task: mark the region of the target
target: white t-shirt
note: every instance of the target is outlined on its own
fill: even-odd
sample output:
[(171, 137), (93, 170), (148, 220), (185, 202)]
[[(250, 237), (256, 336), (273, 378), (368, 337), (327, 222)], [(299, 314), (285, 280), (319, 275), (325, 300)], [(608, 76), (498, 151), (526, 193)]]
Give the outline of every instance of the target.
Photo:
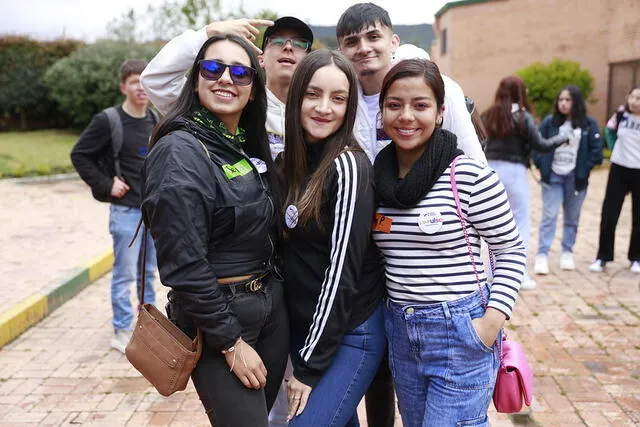
[(569, 142), (557, 147), (554, 153), (552, 164), (552, 171), (558, 175), (566, 175), (572, 172), (576, 166), (577, 156), (582, 132), (580, 128), (573, 128), (570, 120), (563, 122), (559, 129), (559, 132), (569, 134)]
[(640, 169), (640, 116), (625, 112), (620, 121), (617, 132), (617, 137), (611, 157), (611, 162), (624, 167), (635, 169)]
[(363, 95), (363, 97), (367, 106), (367, 113), (369, 122), (376, 125), (376, 127), (380, 127), (378, 121), (378, 114), (380, 110), (379, 107), (379, 100), (380, 94), (378, 93), (373, 95)]

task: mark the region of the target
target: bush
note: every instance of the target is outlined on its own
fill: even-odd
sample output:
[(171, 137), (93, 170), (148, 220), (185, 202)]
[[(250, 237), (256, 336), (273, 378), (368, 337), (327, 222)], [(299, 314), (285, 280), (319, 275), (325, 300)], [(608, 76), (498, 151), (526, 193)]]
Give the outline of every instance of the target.
[(536, 62), (516, 72), (526, 83), (528, 90), (528, 99), (534, 105), (536, 115), (542, 118), (551, 113), (556, 99), (562, 88), (569, 84), (577, 86), (581, 91), (585, 99), (588, 100), (594, 88), (594, 78), (588, 69), (581, 68), (579, 63), (573, 61), (557, 59), (553, 59), (550, 63), (546, 64)]
[(47, 71), (44, 77), (44, 83), (49, 88), (52, 98), (59, 104), (62, 111), (69, 117), (73, 124), (82, 127), (86, 126), (94, 115), (109, 106), (122, 102), (122, 95), (119, 90), (119, 68), (122, 62), (127, 59), (140, 59), (149, 60), (158, 52), (159, 46), (155, 44), (147, 44), (143, 45), (109, 41), (102, 41), (79, 49), (69, 56), (58, 61)]
[(47, 127), (61, 125), (57, 111), (57, 105), (48, 97), (48, 91), (42, 82), (42, 78), (48, 67), (61, 58), (66, 57), (83, 43), (73, 40), (61, 40), (49, 42), (41, 42), (24, 37), (0, 37), (0, 104), (0, 128), (4, 129), (18, 127), (23, 130), (38, 127)]

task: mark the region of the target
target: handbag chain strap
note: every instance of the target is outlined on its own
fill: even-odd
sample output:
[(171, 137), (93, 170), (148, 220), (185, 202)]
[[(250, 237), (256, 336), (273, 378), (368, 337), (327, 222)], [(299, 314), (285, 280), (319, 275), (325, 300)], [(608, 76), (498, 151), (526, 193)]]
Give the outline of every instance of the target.
[[(482, 299), (483, 306), (486, 311), (487, 308), (487, 302), (484, 293), (482, 289), (472, 248), (470, 242), (467, 227), (462, 212), (455, 176), (456, 164), (460, 156), (453, 159), (450, 169), (450, 182), (456, 206), (456, 208), (460, 221), (465, 238), (469, 254), (480, 295)], [(491, 261), (492, 267), (493, 270), (493, 261)]]
[[(456, 206), (456, 208), (460, 221), (465, 238), (469, 254), (479, 291), (485, 311), (487, 310), (487, 303), (480, 281), (475, 260), (469, 238), (468, 232), (462, 212), (455, 176), (456, 164), (460, 156), (457, 156), (452, 162), (450, 170), (450, 182)], [(493, 273), (495, 271), (495, 267), (493, 255), (489, 248), (489, 258), (492, 271)], [(500, 345), (500, 366), (503, 366), (503, 358), (502, 349)], [(499, 344), (497, 337), (496, 339), (496, 344)], [(503, 336), (505, 336), (503, 329)]]

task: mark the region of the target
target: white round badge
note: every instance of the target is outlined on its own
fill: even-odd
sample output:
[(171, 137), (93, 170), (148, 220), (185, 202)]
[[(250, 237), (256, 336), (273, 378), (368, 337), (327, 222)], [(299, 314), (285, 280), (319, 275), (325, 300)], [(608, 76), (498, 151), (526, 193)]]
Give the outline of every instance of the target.
[(262, 160), (258, 158), (250, 158), (250, 160), (256, 169), (260, 174), (267, 172), (267, 167), (266, 163)]
[(298, 211), (295, 205), (289, 205), (286, 210), (285, 215), (285, 223), (288, 228), (292, 229), (296, 227), (298, 220)]
[(418, 224), (420, 228), (424, 233), (429, 234), (433, 234), (437, 232), (441, 229), (443, 224), (443, 220), (441, 215), (439, 211), (435, 210), (431, 210), (427, 211), (423, 211), (419, 216), (418, 220)]

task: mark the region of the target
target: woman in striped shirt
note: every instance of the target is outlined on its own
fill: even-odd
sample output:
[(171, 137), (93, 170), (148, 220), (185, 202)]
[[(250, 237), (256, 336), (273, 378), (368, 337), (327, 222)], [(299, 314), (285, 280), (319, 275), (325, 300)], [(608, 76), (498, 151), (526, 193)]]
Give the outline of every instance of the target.
[[(444, 87), (438, 67), (432, 62), (424, 60), (406, 60), (395, 65), (384, 79), (380, 100), (384, 130), (393, 142), (378, 155), (375, 162), (375, 184), (379, 205), (374, 222), (374, 239), (386, 259), (386, 283), (388, 298), (385, 308), (385, 325), (389, 348), (389, 361), (396, 387), (399, 406), (404, 426), (478, 425), (487, 425), (487, 411), (494, 387), (499, 361), (499, 351), (496, 343), (505, 320), (511, 316), (525, 269), (525, 251), (511, 212), (504, 188), (493, 170), (463, 155), (457, 148), (455, 135), (440, 128), (443, 115)], [(487, 242), (496, 259), (492, 286), (487, 285), (480, 255), (480, 238)], [(459, 156), (455, 178), (468, 235), (466, 239), (457, 210), (450, 180), (451, 163)]]

